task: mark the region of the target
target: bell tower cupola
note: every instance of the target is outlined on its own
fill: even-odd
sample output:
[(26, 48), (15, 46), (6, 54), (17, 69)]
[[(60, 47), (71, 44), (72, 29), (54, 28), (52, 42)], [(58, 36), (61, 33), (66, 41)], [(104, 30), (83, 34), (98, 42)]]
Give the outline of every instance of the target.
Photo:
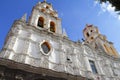
[(90, 43), (91, 42), (96, 38), (99, 34), (98, 28), (93, 26), (94, 25), (90, 25), (86, 24), (86, 26), (84, 30), (83, 31), (84, 37), (86, 42)]
[(62, 34), (61, 24), (61, 20), (62, 19), (58, 18), (58, 14), (57, 11), (54, 10), (52, 4), (47, 2), (46, 0), (42, 1), (44, 2), (38, 2), (36, 6), (33, 7), (31, 16), (30, 16), (29, 20), (29, 24), (41, 30), (48, 30), (48, 31), (53, 33)]

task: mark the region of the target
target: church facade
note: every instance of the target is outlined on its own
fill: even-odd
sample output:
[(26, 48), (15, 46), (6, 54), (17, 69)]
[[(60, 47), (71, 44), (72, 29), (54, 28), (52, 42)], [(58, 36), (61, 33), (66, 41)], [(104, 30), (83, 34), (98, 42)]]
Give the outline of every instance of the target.
[(83, 31), (84, 38), (86, 39), (82, 42), (79, 41), (77, 42), (70, 41), (65, 31), (62, 30), (61, 24), (61, 20), (58, 16), (58, 14), (53, 8), (52, 4), (45, 1), (37, 3), (33, 8), (30, 16), (28, 21), (26, 21), (26, 15), (25, 15), (20, 19), (15, 21), (12, 26), (7, 36), (3, 47), (0, 53), (0, 80), (120, 80), (120, 57), (118, 53), (114, 47), (112, 42), (109, 42), (106, 37), (99, 32), (98, 28), (93, 25), (88, 25), (88, 23)]

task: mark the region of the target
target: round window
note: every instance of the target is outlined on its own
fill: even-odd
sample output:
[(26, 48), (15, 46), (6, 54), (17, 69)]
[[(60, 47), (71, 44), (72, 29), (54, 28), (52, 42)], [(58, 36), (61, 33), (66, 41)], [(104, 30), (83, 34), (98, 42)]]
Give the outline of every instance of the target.
[(46, 54), (48, 54), (50, 52), (51, 48), (48, 42), (45, 42), (41, 44), (42, 51)]

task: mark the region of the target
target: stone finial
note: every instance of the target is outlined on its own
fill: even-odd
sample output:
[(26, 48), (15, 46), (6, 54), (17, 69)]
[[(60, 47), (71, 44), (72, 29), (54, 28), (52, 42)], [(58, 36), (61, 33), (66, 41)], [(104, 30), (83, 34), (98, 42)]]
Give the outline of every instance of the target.
[(63, 36), (69, 37), (68, 36), (65, 29), (63, 27)]
[(27, 14), (25, 13), (21, 18), (20, 20), (26, 22)]

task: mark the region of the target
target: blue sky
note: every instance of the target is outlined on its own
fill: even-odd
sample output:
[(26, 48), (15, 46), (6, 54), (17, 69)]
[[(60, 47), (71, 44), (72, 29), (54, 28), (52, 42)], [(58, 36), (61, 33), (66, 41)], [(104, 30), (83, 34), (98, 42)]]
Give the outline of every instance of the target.
[[(114, 43), (114, 45), (118, 52), (120, 52), (120, 30), (120, 16), (115, 13), (114, 11), (114, 7), (110, 7), (112, 6), (108, 3), (104, 4), (106, 3), (101, 4), (101, 5), (93, 0), (46, 0), (52, 4), (55, 10), (57, 10), (58, 13), (60, 18), (62, 19), (62, 27), (65, 28), (68, 35), (71, 40), (76, 41), (79, 39), (81, 40), (83, 38), (83, 34), (82, 30), (83, 30), (86, 24), (92, 24), (96, 26), (98, 26), (99, 29), (102, 34), (106, 35), (108, 40)], [(31, 13), (32, 7), (39, 1), (44, 1), (42, 0), (1, 0), (0, 3), (0, 39), (0, 49), (1, 49), (4, 43), (5, 38), (7, 34), (11, 27), (14, 20), (18, 19), (23, 16), (24, 13), (27, 13), (27, 17), (28, 19)]]

